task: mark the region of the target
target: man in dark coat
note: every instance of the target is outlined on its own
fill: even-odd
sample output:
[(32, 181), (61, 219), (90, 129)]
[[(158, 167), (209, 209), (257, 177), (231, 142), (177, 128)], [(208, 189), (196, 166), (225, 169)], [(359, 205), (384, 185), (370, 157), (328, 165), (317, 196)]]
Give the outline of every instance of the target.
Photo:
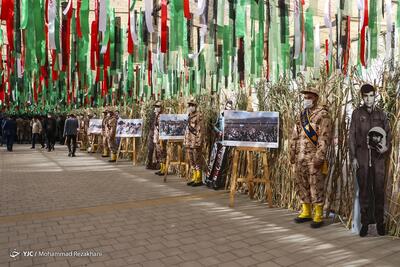
[[(75, 156), (76, 147), (77, 139), (77, 132), (78, 134), (79, 123), (77, 119), (74, 114), (70, 114), (65, 122), (63, 136), (66, 137), (66, 143), (68, 147), (69, 152), (68, 156), (76, 157)], [(71, 145), (71, 141), (72, 143), (72, 148)]]
[(350, 151), (350, 157), (352, 161), (352, 166), (356, 174), (359, 187), (359, 196), (361, 219), (362, 226), (359, 234), (362, 238), (368, 234), (368, 225), (376, 223), (378, 235), (385, 235), (384, 222), (384, 197), (385, 187), (384, 182), (386, 170), (385, 169), (385, 162), (389, 155), (391, 144), (391, 131), (387, 115), (381, 110), (375, 107), (375, 101), (376, 95), (375, 88), (369, 84), (365, 84), (360, 88), (364, 105), (354, 110), (351, 121), (349, 141)]
[(48, 152), (49, 152), (54, 149), (56, 137), (56, 128), (57, 128), (56, 124), (56, 120), (49, 112), (48, 117), (44, 124), (44, 130), (46, 134), (47, 138), (47, 146)]
[(14, 140), (17, 130), (17, 125), (14, 117), (8, 117), (3, 125), (3, 136), (6, 138), (7, 150), (11, 152), (13, 150), (13, 146)]

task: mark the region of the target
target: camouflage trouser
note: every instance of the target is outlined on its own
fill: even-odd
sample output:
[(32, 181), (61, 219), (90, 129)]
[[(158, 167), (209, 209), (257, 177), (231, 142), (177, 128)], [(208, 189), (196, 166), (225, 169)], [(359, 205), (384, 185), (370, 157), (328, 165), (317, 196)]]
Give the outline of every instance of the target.
[(155, 143), (156, 149), (156, 159), (157, 163), (165, 163), (166, 161), (166, 151), (165, 142), (161, 141)]
[(188, 149), (189, 159), (191, 167), (195, 170), (200, 170), (201, 156), (201, 148), (186, 148)]
[(113, 136), (108, 136), (108, 140), (107, 141), (109, 150), (111, 151), (109, 152), (116, 154), (118, 151), (118, 147), (116, 143), (116, 139), (114, 134)]
[(103, 149), (108, 151), (109, 149), (108, 136), (106, 135), (102, 135), (102, 143)]
[(297, 162), (296, 168), (297, 172), (296, 185), (296, 189), (302, 203), (323, 203), (325, 195), (324, 188), (325, 181), (324, 180), (325, 176), (322, 173), (321, 169), (316, 169), (313, 164), (311, 160), (304, 160)]

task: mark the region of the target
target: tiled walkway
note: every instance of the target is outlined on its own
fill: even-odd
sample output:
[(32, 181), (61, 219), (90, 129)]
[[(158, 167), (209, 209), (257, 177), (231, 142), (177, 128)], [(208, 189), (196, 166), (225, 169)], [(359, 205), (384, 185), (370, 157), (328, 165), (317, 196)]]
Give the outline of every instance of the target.
[(383, 237), (371, 236), (363, 239), (349, 232), (341, 224), (330, 224), (320, 229), (312, 229), (307, 225), (298, 225), (292, 222), (295, 213), (279, 208), (270, 209), (264, 204), (250, 200), (244, 195), (237, 195), (234, 208), (228, 208), (229, 198), (226, 192), (210, 190), (204, 187), (193, 188), (187, 186), (178, 177), (170, 176), (167, 183), (163, 183), (160, 177), (141, 167), (134, 167), (127, 163), (110, 164), (98, 156), (81, 153), (75, 158), (68, 158), (64, 147), (56, 147), (56, 151), (49, 153), (38, 149), (33, 151), (27, 146), (16, 146), (14, 153), (9, 153), (0, 148), (0, 267), (33, 266), (218, 266), (400, 266), (400, 241), (387, 236)]

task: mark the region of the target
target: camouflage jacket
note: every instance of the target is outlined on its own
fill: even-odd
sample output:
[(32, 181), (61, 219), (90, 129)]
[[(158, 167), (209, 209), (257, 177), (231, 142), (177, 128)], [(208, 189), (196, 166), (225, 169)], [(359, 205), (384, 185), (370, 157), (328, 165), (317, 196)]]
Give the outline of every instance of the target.
[(150, 131), (152, 131), (153, 144), (154, 143), (158, 143), (159, 141), (159, 121), (161, 113), (155, 114), (157, 113), (154, 113)]
[(113, 115), (107, 120), (106, 129), (108, 136), (113, 137), (117, 136), (116, 135), (116, 129), (118, 120), (118, 116), (117, 115)]
[(101, 135), (104, 136), (106, 135), (107, 131), (107, 125), (109, 118), (107, 115), (103, 117), (102, 122), (102, 128)]
[(188, 124), (185, 132), (184, 145), (184, 146), (192, 148), (197, 148), (201, 146), (202, 144), (203, 133), (202, 129), (204, 128), (203, 125), (203, 118), (201, 113), (197, 111), (189, 114), (188, 119)]
[(309, 114), (309, 118), (311, 126), (316, 132), (318, 136), (318, 145), (313, 144), (305, 133), (302, 126), (300, 116), (298, 118), (293, 131), (291, 139), (290, 148), (290, 159), (292, 163), (298, 161), (305, 159), (310, 161), (315, 159), (320, 162), (324, 161), (330, 145), (331, 139), (332, 122), (331, 121), (330, 115), (326, 107), (318, 106), (311, 110)]

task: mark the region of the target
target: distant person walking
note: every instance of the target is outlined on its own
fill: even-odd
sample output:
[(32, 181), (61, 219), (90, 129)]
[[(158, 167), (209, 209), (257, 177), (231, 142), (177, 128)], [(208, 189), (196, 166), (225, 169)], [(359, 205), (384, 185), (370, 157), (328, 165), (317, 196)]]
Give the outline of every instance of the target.
[[(63, 136), (66, 137), (66, 143), (68, 147), (69, 152), (68, 156), (71, 157), (75, 157), (76, 146), (77, 140), (77, 136), (78, 132), (79, 124), (78, 120), (74, 114), (70, 114), (65, 122)], [(72, 148), (71, 145), (71, 141), (72, 143)]]
[(7, 149), (7, 151), (11, 152), (13, 150), (13, 146), (14, 140), (17, 130), (17, 125), (14, 117), (10, 117), (6, 119), (4, 124), (3, 125), (3, 135), (6, 139)]
[(32, 134), (32, 145), (31, 149), (35, 149), (36, 140), (37, 141), (38, 141), (40, 137), (40, 133), (42, 132), (42, 125), (38, 117), (34, 117), (32, 121), (31, 120)]
[(56, 119), (51, 115), (53, 114), (48, 114), (48, 117), (44, 124), (44, 127), (47, 138), (47, 146), (48, 152), (55, 149), (54, 148), (56, 140)]

